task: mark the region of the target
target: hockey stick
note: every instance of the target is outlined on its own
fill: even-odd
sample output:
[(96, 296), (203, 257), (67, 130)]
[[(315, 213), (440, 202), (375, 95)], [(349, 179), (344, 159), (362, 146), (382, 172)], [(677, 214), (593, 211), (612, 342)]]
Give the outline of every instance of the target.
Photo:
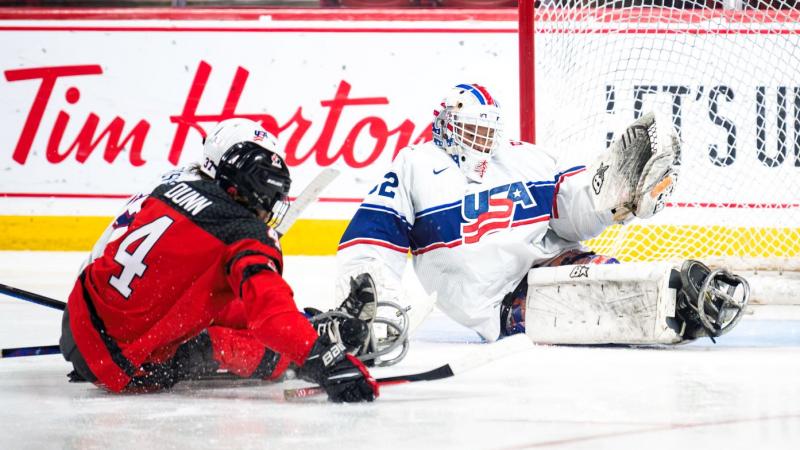
[[(275, 230), (281, 236), (287, 233), (305, 209), (318, 198), (320, 194), (331, 182), (337, 178), (340, 172), (336, 169), (332, 168), (326, 168), (313, 179), (304, 189), (291, 205), (289, 210), (283, 220)], [(66, 303), (60, 301), (27, 291), (9, 286), (4, 284), (0, 284), (0, 293), (26, 301), (49, 307), (63, 311), (66, 307)]]
[(4, 284), (0, 284), (0, 293), (22, 300), (34, 303), (63, 311), (66, 307), (66, 303), (57, 300), (17, 288), (12, 287)]
[(292, 226), (309, 205), (317, 200), (321, 192), (341, 173), (336, 169), (330, 167), (325, 169), (314, 178), (291, 204), (291, 206), (280, 224), (276, 227), (275, 231), (281, 236), (285, 235)]
[[(500, 359), (515, 353), (532, 347), (532, 343), (526, 335), (518, 334), (491, 344), (481, 344), (481, 348), (461, 359), (441, 366), (429, 371), (419, 373), (380, 378), (375, 379), (380, 387), (423, 381), (432, 381), (451, 377), (455, 375)], [(292, 401), (324, 394), (326, 390), (321, 386), (310, 387), (284, 390), (284, 396), (286, 400)]]
[(24, 347), (4, 349), (0, 350), (0, 359), (5, 358), (18, 357), (33, 356), (55, 354), (60, 354), (60, 349), (58, 345), (49, 345), (45, 346)]

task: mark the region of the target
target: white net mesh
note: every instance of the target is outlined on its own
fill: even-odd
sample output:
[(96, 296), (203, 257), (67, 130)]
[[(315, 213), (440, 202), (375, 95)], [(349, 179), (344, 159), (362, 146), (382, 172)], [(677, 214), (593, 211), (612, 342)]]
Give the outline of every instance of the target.
[(553, 146), (589, 162), (610, 143), (616, 133), (648, 110), (658, 110), (671, 117), (683, 143), (679, 183), (667, 208), (653, 219), (607, 230), (603, 235), (586, 243), (596, 251), (628, 261), (701, 259), (734, 267), (800, 269), (800, 88), (800, 13), (790, 1), (674, 1), (646, 2), (545, 0), (536, 10), (534, 24), (535, 62), (521, 61), (535, 68), (537, 143)]

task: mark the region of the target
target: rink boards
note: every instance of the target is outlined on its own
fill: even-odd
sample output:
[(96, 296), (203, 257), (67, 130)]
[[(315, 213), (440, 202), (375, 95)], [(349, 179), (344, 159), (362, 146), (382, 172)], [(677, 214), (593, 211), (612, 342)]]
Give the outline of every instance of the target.
[[(430, 138), (429, 122), (438, 98), (454, 83), (477, 81), (489, 87), (508, 113), (507, 134), (516, 137), (518, 100), (516, 18), (512, 11), (474, 11), (448, 15), (422, 10), (395, 17), (369, 12), (253, 12), (233, 17), (191, 16), (85, 14), (61, 21), (45, 15), (0, 21), (0, 50), (4, 80), (0, 80), (0, 141), (8, 143), (0, 155), (0, 249), (87, 250), (129, 195), (157, 180), (160, 173), (198, 160), (203, 131), (220, 119), (236, 115), (255, 119), (280, 136), (294, 180), (293, 196), (324, 167), (333, 166), (344, 172), (284, 239), (287, 254), (332, 254), (349, 218), (401, 148)], [(794, 143), (797, 115), (792, 110), (784, 117), (789, 137), (775, 128), (775, 95), (781, 88), (792, 105), (798, 90), (787, 79), (783, 86), (768, 86), (760, 100), (771, 119), (761, 124), (753, 116), (735, 124), (740, 131), (737, 161), (727, 166), (714, 165), (701, 153), (712, 146), (722, 149), (727, 140), (726, 129), (709, 120), (706, 100), (687, 106), (683, 118), (685, 147), (702, 149), (681, 182), (710, 178), (727, 188), (699, 199), (683, 197), (679, 190), (673, 203), (658, 221), (638, 224), (643, 234), (607, 249), (629, 261), (657, 257), (649, 248), (662, 234), (703, 237), (722, 227), (731, 230), (714, 244), (721, 254), (735, 253), (742, 236), (756, 235), (764, 245), (743, 251), (753, 258), (793, 258), (800, 254), (795, 217), (798, 206), (795, 187), (800, 151)], [(708, 98), (714, 86), (725, 85), (739, 94), (727, 103), (716, 90), (721, 109), (728, 103), (750, 102), (755, 110), (760, 79), (748, 80), (751, 86), (734, 85), (736, 80), (704, 79), (693, 73), (691, 88)], [(614, 86), (618, 107), (609, 116), (604, 92), (585, 92), (601, 105), (597, 113), (607, 118), (595, 144), (602, 149), (606, 134), (625, 121), (623, 103), (637, 97), (630, 86)], [(770, 198), (759, 198), (746, 184), (729, 182), (744, 167), (757, 178), (771, 183)], [(731, 47), (760, 46), (777, 35), (748, 35), (740, 41), (734, 36), (725, 36)], [(759, 153), (754, 135), (763, 128), (768, 151)], [(650, 79), (652, 86), (682, 85), (682, 79)], [(557, 100), (543, 97), (542, 110), (558, 110)], [(782, 159), (773, 151), (780, 136), (787, 143)], [(779, 38), (797, 40), (796, 33), (783, 33)], [(769, 66), (758, 70), (770, 80)], [(747, 205), (759, 205), (755, 215)], [(602, 33), (586, 39), (603, 39)]]

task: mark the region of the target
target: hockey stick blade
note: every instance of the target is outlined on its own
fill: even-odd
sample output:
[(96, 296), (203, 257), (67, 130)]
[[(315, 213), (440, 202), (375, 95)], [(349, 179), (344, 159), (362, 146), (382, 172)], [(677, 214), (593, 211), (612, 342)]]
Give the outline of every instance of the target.
[(27, 291), (9, 286), (4, 284), (0, 284), (0, 293), (22, 300), (34, 303), (63, 311), (66, 307), (66, 303), (47, 297)]
[(58, 345), (49, 345), (47, 346), (43, 346), (25, 347), (4, 349), (0, 350), (0, 358), (22, 357), (55, 354), (60, 354), (60, 349)]
[[(473, 352), (466, 358), (439, 367), (426, 372), (375, 379), (380, 387), (423, 381), (432, 381), (451, 377), (455, 375), (489, 363), (495, 361), (522, 350), (532, 348), (532, 343), (526, 335), (518, 334), (501, 340), (492, 344), (480, 344), (485, 347)], [(325, 393), (324, 387), (319, 386), (284, 390), (284, 398), (289, 401), (299, 400), (305, 398), (317, 396)]]
[(274, 230), (281, 236), (285, 235), (299, 217), (309, 205), (317, 200), (321, 192), (332, 182), (337, 178), (340, 172), (336, 169), (330, 167), (325, 169), (314, 178), (291, 204), (290, 208), (281, 222)]

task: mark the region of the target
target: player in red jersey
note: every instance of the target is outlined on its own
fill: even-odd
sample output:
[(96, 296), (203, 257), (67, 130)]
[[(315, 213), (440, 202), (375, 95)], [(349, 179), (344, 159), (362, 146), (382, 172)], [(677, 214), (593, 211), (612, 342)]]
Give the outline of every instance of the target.
[(325, 333), (320, 338), (306, 317), (297, 310), (291, 289), (281, 276), (283, 263), (278, 236), (273, 229), (285, 214), (291, 178), (271, 136), (254, 135), (229, 147), (213, 169), (214, 177), (206, 176), (170, 180), (129, 204), (126, 224), (105, 237), (101, 252), (83, 269), (71, 293), (64, 316), (60, 346), (65, 359), (74, 364), (75, 378), (88, 380), (112, 392), (140, 392), (168, 388), (182, 380), (201, 377), (222, 369), (245, 378), (278, 379), (292, 363), (300, 377), (326, 387), (330, 400), (347, 402), (370, 401), (378, 396), (378, 386), (361, 361), (346, 352), (347, 338), (336, 339)]

